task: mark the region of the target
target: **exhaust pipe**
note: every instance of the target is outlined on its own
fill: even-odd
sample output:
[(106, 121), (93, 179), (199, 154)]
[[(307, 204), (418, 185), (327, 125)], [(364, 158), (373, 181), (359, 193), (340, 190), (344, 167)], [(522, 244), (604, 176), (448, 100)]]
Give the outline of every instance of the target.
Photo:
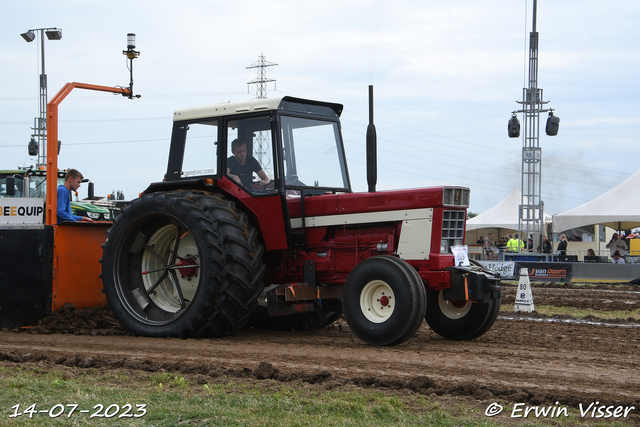
[(368, 191), (371, 192), (376, 192), (377, 174), (377, 138), (373, 115), (373, 85), (369, 85), (369, 123), (367, 128), (366, 141), (366, 156)]
[(90, 181), (88, 184), (88, 199), (90, 200), (94, 200), (95, 198), (95, 196), (94, 183)]

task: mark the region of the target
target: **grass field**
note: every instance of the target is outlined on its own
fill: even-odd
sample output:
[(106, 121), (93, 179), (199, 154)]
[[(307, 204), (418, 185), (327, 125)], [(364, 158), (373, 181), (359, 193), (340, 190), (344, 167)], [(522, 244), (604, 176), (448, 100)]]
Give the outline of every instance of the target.
[[(52, 425), (95, 425), (212, 426), (420, 426), (428, 425), (451, 426), (482, 426), (487, 425), (472, 406), (457, 404), (452, 408), (445, 409), (441, 403), (432, 401), (427, 396), (344, 387), (334, 390), (302, 384), (284, 384), (273, 381), (251, 382), (239, 382), (235, 379), (213, 384), (196, 384), (178, 375), (168, 373), (156, 374), (101, 374), (90, 370), (72, 379), (66, 378), (62, 370), (43, 373), (36, 368), (0, 366), (0, 381), (2, 414), (0, 424), (4, 426), (19, 425), (47, 426)], [(77, 405), (72, 414), (73, 405)]]

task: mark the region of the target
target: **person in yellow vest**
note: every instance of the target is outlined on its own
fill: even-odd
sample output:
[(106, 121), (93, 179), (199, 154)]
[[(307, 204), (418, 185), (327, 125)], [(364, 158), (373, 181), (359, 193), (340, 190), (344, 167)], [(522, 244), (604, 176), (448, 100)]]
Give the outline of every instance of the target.
[(524, 243), (523, 241), (519, 239), (519, 235), (517, 233), (514, 238), (513, 236), (512, 238), (510, 233), (509, 235), (510, 239), (507, 243), (507, 252), (522, 252), (524, 249)]

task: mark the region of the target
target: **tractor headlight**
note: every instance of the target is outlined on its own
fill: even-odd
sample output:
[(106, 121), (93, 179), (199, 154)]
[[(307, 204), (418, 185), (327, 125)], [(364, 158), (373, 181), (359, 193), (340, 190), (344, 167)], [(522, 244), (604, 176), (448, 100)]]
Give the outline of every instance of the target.
[(105, 221), (109, 221), (110, 219), (110, 213), (105, 213), (103, 214), (104, 218)]
[(449, 251), (449, 244), (448, 240), (443, 239), (442, 241), (441, 239), (441, 244), (440, 253), (448, 253)]
[(100, 213), (91, 212), (87, 212), (87, 216), (92, 219), (95, 220), (96, 220), (100, 217)]

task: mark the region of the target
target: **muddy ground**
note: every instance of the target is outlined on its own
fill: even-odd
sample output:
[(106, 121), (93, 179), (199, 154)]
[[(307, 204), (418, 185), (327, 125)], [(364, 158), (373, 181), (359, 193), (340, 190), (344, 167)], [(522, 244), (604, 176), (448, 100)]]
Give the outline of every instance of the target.
[[(249, 381), (271, 380), (312, 384), (325, 388), (358, 387), (426, 394), (435, 399), (461, 399), (474, 402), (482, 410), (494, 401), (506, 405), (522, 402), (529, 406), (560, 405), (575, 408), (597, 401), (602, 405), (636, 407), (625, 421), (640, 425), (640, 322), (631, 318), (603, 321), (594, 316), (578, 321), (567, 316), (548, 317), (543, 315), (502, 312), (492, 329), (481, 337), (469, 342), (447, 341), (432, 332), (425, 323), (413, 338), (396, 347), (374, 347), (365, 345), (352, 334), (343, 319), (324, 329), (303, 332), (244, 329), (229, 336), (216, 339), (156, 339), (135, 337), (123, 330), (107, 308), (76, 310), (70, 307), (36, 327), (25, 330), (0, 330), (0, 364), (12, 366), (16, 364), (36, 364), (43, 369), (65, 369), (69, 374), (90, 368), (105, 371), (179, 372), (199, 384), (215, 382), (228, 377)], [(566, 306), (604, 311), (619, 310), (631, 312), (640, 308), (640, 287), (636, 286), (549, 284), (533, 283), (533, 297), (536, 305)], [(503, 304), (514, 304), (515, 284), (504, 286)]]

